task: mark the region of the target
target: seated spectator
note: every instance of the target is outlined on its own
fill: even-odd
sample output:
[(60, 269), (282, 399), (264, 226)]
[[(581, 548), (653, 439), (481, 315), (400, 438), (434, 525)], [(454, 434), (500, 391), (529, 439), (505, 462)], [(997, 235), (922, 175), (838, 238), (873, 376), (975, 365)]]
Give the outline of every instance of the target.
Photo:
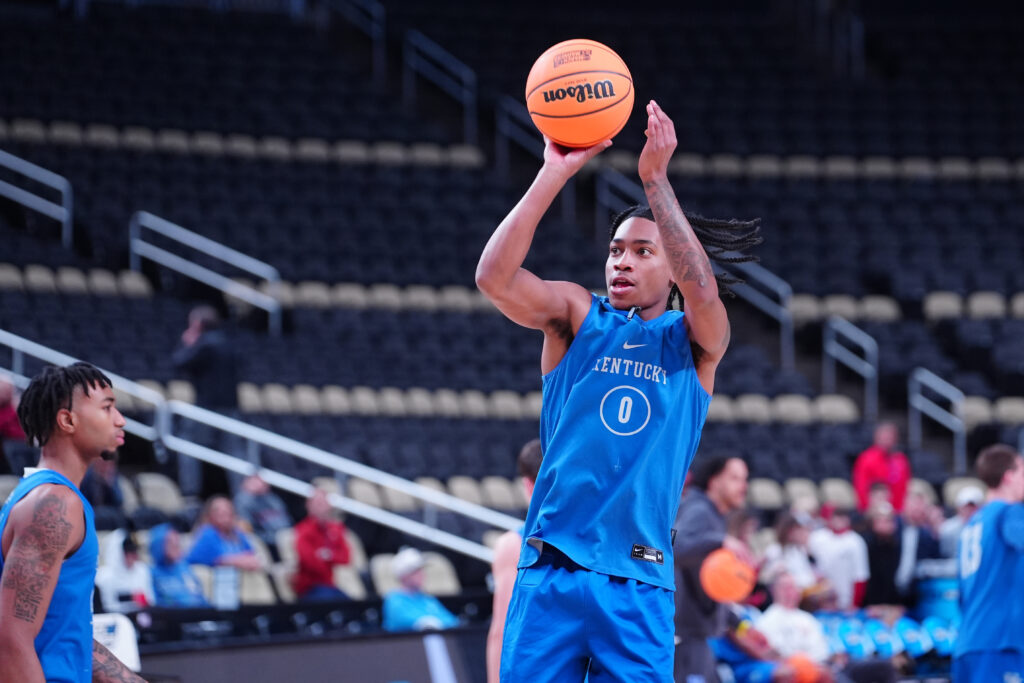
[(97, 570), (95, 582), (100, 594), (102, 608), (108, 612), (130, 612), (154, 604), (155, 600), (150, 567), (140, 560), (136, 542), (131, 535), (126, 535), (121, 545), (122, 553), (119, 562), (101, 565)]
[(896, 450), (899, 437), (899, 432), (895, 424), (889, 422), (879, 423), (875, 431), (873, 445), (864, 450), (857, 458), (853, 467), (852, 479), (858, 498), (858, 509), (862, 512), (869, 508), (869, 493), (873, 484), (882, 483), (889, 489), (889, 500), (896, 511), (901, 511), (908, 485), (912, 477), (909, 461), (903, 453)]
[(416, 548), (404, 548), (395, 555), (392, 561), (392, 570), (401, 587), (385, 595), (383, 603), (384, 629), (388, 631), (401, 631), (448, 628), (458, 624), (458, 619), (433, 596), (422, 592), (424, 577), (424, 560), (422, 555)]
[(762, 580), (769, 584), (773, 583), (776, 576), (782, 573), (788, 574), (797, 585), (808, 609), (818, 609), (832, 605), (834, 598), (831, 587), (815, 567), (808, 550), (809, 526), (811, 520), (805, 515), (786, 512), (780, 515), (775, 527), (777, 542), (769, 546), (765, 551), (765, 558), (761, 573)]
[(249, 524), (253, 533), (266, 544), (275, 560), (280, 560), (280, 555), (276, 546), (276, 531), (292, 526), (292, 520), (283, 501), (258, 474), (252, 474), (243, 480), (237, 493), (234, 498), (234, 504), (239, 518)]
[(179, 534), (171, 525), (165, 523), (150, 529), (150, 554), (153, 560), (152, 577), (156, 605), (163, 607), (209, 607), (201, 584), (185, 560)]
[(17, 405), (13, 384), (0, 374), (0, 473), (11, 473), (20, 476), (24, 467), (31, 463), (12, 462), (4, 451), (3, 440), (8, 439), (25, 440), (25, 434), (21, 427), (16, 411)]
[(953, 516), (943, 522), (939, 527), (940, 551), (942, 557), (949, 558), (956, 557), (960, 533), (967, 522), (984, 502), (985, 495), (979, 487), (972, 485), (967, 485), (958, 492), (955, 500), (956, 512)]
[(205, 506), (194, 544), (188, 556), (188, 563), (206, 565), (213, 567), (224, 566), (251, 571), (263, 569), (263, 562), (253, 549), (244, 532), (239, 525), (232, 502), (227, 497), (218, 495), (211, 498)]
[(801, 597), (800, 589), (788, 574), (780, 573), (772, 584), (773, 603), (754, 623), (755, 628), (766, 637), (768, 644), (780, 658), (792, 664), (799, 658), (806, 658), (817, 667), (817, 677), (807, 677), (803, 671), (796, 680), (814, 680), (822, 683), (836, 680), (836, 674), (841, 671), (841, 680), (850, 680), (862, 683), (880, 683), (896, 680), (895, 671), (888, 662), (870, 661), (848, 664), (844, 656), (835, 656), (831, 653), (824, 627), (814, 616), (798, 607)]
[(123, 508), (123, 496), (118, 483), (118, 471), (117, 462), (113, 460), (96, 460), (87, 470), (80, 486), (80, 490), (93, 507), (96, 530), (110, 530), (127, 527), (127, 520)]
[(326, 492), (317, 488), (306, 502), (307, 516), (295, 526), (295, 547), (299, 563), (298, 568), (292, 580), (296, 596), (304, 600), (347, 599), (347, 595), (334, 584), (333, 571), (335, 566), (344, 565), (349, 562), (350, 552), (345, 536), (346, 529), (343, 523), (334, 517)]
[(822, 576), (829, 582), (835, 592), (837, 608), (845, 610), (862, 605), (869, 575), (868, 549), (864, 539), (851, 529), (852, 511), (825, 504), (820, 512), (827, 526), (814, 530), (809, 536), (808, 547)]
[(877, 504), (867, 511), (868, 528), (863, 537), (868, 550), (869, 576), (865, 590), (864, 605), (890, 605), (901, 604), (902, 597), (896, 587), (895, 578), (900, 559), (900, 538), (897, 532), (897, 522), (894, 508), (889, 504), (884, 502)]

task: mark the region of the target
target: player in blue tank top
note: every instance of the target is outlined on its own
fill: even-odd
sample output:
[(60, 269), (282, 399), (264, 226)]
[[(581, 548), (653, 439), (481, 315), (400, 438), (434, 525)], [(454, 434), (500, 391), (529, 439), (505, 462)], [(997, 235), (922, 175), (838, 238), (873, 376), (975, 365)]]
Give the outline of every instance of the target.
[[(543, 280), (522, 267), (539, 222), (567, 180), (611, 142), (572, 151), (546, 141), (543, 168), (522, 199), (498, 227), (483, 251), (477, 270), (477, 286), (512, 322), (543, 331), (541, 440), (545, 454), (527, 516), (519, 569), (508, 613), (502, 651), (501, 682), (673, 680), (673, 594), (672, 526), (686, 472), (695, 452), (713, 388), (715, 371), (730, 341), (729, 323), (705, 247), (714, 255), (759, 243), (757, 223), (714, 221), (684, 215), (667, 178), (667, 167), (677, 143), (673, 123), (653, 100), (647, 106), (647, 140), (637, 165), (650, 207), (632, 207), (615, 220), (605, 268), (608, 297), (596, 297), (576, 283)], [(671, 301), (681, 297), (683, 311), (669, 310)]]
[(961, 532), (958, 548), (958, 564), (962, 620), (954, 649), (953, 680), (957, 683), (982, 683), (1024, 680), (1024, 601), (1020, 592), (1024, 579), (1024, 460), (1012, 447), (998, 443), (985, 449), (978, 456), (975, 466), (978, 476), (989, 488), (986, 504), (972, 516)]
[(39, 683), (137, 682), (142, 680), (92, 638), (92, 596), (98, 556), (98, 546), (91, 507), (78, 488), (88, 466), (100, 458), (111, 459), (124, 440), (125, 421), (116, 407), (110, 380), (90, 364), (78, 363), (64, 368), (49, 367), (31, 381), (18, 407), (18, 416), (28, 440), (42, 449), (38, 468), (24, 477), (0, 510), (0, 682)]

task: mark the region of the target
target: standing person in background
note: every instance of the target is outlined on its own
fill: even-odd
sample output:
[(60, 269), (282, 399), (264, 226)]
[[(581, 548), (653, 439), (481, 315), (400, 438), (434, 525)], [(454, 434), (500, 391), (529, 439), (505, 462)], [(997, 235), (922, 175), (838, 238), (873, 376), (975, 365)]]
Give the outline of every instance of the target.
[(345, 525), (333, 515), (333, 509), (324, 490), (316, 488), (306, 502), (307, 516), (295, 526), (295, 548), (298, 559), (298, 567), (292, 582), (297, 597), (304, 600), (344, 599), (349, 597), (335, 585), (333, 575), (334, 567), (348, 564), (350, 560), (350, 549), (347, 542)]
[(719, 548), (728, 548), (744, 561), (753, 564), (749, 547), (741, 540), (727, 534), (727, 517), (735, 511), (742, 509), (746, 502), (748, 469), (744, 461), (735, 457), (711, 457), (699, 463), (690, 477), (690, 485), (680, 504), (673, 528), (675, 532), (674, 549), (676, 574), (675, 613), (675, 631), (677, 639), (675, 654), (675, 680), (690, 683), (717, 683), (716, 662), (707, 640), (723, 634), (733, 626), (736, 618), (726, 605), (715, 602), (703, 591), (699, 576), (701, 565), (708, 554)]
[(868, 529), (863, 535), (868, 550), (869, 576), (865, 589), (863, 606), (902, 604), (902, 597), (897, 589), (895, 579), (900, 560), (900, 539), (896, 515), (891, 504), (883, 501), (875, 504), (867, 513)]
[(25, 439), (25, 434), (19, 423), (16, 410), (17, 406), (14, 385), (4, 376), (0, 374), (0, 473), (4, 473), (4, 467), (9, 472), (20, 476), (23, 463), (10, 461), (4, 451), (4, 439), (21, 440)]
[[(499, 683), (500, 662), (505, 620), (515, 581), (521, 546), (523, 529), (506, 531), (495, 544), (492, 571), (494, 586), (492, 617), (487, 639), (486, 656), (488, 683)], [(526, 501), (531, 499), (536, 479), (542, 460), (542, 453), (539, 439), (533, 439), (523, 446), (517, 458), (517, 468), (523, 484)]]
[(888, 487), (892, 506), (898, 512), (902, 511), (904, 500), (912, 474), (909, 462), (904, 454), (896, 450), (899, 438), (898, 426), (890, 422), (883, 422), (878, 425), (875, 431), (873, 444), (862, 452), (855, 461), (852, 474), (853, 484), (858, 497), (858, 509), (862, 512), (867, 511), (869, 504), (869, 493), (873, 484), (882, 483)]
[[(187, 329), (182, 333), (179, 345), (172, 355), (174, 369), (183, 375), (193, 384), (197, 406), (237, 418), (237, 386), (239, 378), (239, 360), (222, 325), (220, 314), (211, 306), (203, 305), (193, 308), (189, 315)], [(205, 425), (186, 419), (182, 431), (182, 437), (238, 457), (245, 457), (239, 438), (225, 432), (216, 432)], [(202, 461), (178, 453), (178, 483), (183, 495), (193, 497), (201, 496), (203, 492)], [(231, 472), (228, 477), (233, 489), (237, 487), (240, 476)]]
[[(677, 143), (674, 124), (654, 100), (647, 104), (647, 137), (637, 168), (650, 207), (631, 207), (614, 219), (605, 268), (608, 297), (595, 296), (577, 283), (543, 280), (523, 267), (539, 222), (566, 182), (611, 141), (570, 151), (547, 140), (542, 168), (527, 192), (496, 229), (482, 253), (476, 272), (477, 287), (514, 323), (544, 332), (540, 363), (544, 384), (540, 439), (545, 455), (528, 512), (515, 589), (509, 608), (502, 651), (501, 677), (504, 682), (583, 681), (611, 677), (621, 680), (671, 681), (672, 661), (673, 576), (671, 526), (687, 470), (695, 453), (714, 386), (714, 376), (731, 338), (728, 317), (705, 246), (714, 255), (759, 243), (757, 224), (702, 219), (684, 215), (666, 174)], [(669, 309), (681, 299), (683, 311)]]
[(118, 412), (110, 379), (88, 363), (78, 363), (65, 367), (47, 367), (29, 384), (18, 407), (18, 417), (28, 440), (42, 450), (38, 466), (21, 480), (0, 511), (0, 682), (37, 683), (48, 681), (75, 683), (140, 682), (139, 678), (92, 637), (92, 597), (98, 558), (98, 543), (90, 504), (77, 488), (90, 464), (100, 459), (112, 459), (124, 440), (125, 418)]
[(102, 460), (96, 462), (87, 470), (81, 486), (81, 491), (90, 502), (93, 507), (97, 530), (110, 530), (128, 527), (128, 521), (124, 511), (124, 498), (118, 480), (118, 468), (116, 460), (106, 461)]
[(1024, 578), (1024, 462), (1019, 453), (1008, 445), (998, 444), (984, 449), (978, 456), (975, 467), (978, 476), (989, 488), (987, 502), (968, 522), (961, 533), (958, 554), (962, 619), (953, 655), (952, 679), (958, 683), (979, 683), (1021, 681), (1024, 677), (1024, 603), (1020, 593)]
[(827, 525), (811, 532), (808, 542), (808, 547), (816, 562), (818, 569), (829, 582), (835, 592), (837, 607), (843, 611), (862, 606), (870, 573), (868, 550), (864, 538), (851, 529), (852, 510), (824, 505), (820, 513)]

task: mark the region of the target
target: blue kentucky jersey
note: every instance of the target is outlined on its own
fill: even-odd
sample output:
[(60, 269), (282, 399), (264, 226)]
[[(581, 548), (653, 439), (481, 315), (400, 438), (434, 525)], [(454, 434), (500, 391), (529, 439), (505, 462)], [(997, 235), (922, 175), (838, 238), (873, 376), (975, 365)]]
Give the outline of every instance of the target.
[(1008, 649), (1024, 652), (1024, 602), (1019, 593), (1024, 577), (1024, 506), (996, 500), (988, 503), (974, 514), (961, 532), (958, 549), (958, 564), (962, 618), (954, 655), (959, 656), (969, 652)]
[(587, 569), (674, 589), (671, 531), (686, 473), (697, 449), (710, 398), (697, 379), (683, 312), (669, 311), (649, 322), (612, 307), (606, 298), (592, 297), (591, 309), (558, 366), (543, 378), (543, 402), (540, 427), (544, 455), (526, 521), (526, 534), (519, 567), (529, 566), (539, 558), (541, 542), (550, 544)]
[[(33, 489), (44, 484), (57, 484), (66, 486), (78, 494), (84, 509), (85, 537), (80, 547), (62, 563), (58, 579), (42, 627), (34, 643), (47, 683), (89, 683), (92, 679), (92, 597), (98, 558), (98, 544), (91, 505), (72, 482), (58, 472), (43, 469), (35, 471), (21, 480), (0, 511), (0, 536), (6, 525), (11, 509)], [(5, 558), (0, 555), (0, 572)]]

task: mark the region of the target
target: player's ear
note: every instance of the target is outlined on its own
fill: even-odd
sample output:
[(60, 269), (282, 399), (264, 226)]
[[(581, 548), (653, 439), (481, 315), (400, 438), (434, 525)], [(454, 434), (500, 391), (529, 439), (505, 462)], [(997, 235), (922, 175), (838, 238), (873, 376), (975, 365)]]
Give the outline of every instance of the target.
[(57, 429), (70, 434), (74, 432), (76, 427), (76, 417), (72, 411), (68, 409), (62, 409), (58, 411), (56, 418), (56, 423)]

